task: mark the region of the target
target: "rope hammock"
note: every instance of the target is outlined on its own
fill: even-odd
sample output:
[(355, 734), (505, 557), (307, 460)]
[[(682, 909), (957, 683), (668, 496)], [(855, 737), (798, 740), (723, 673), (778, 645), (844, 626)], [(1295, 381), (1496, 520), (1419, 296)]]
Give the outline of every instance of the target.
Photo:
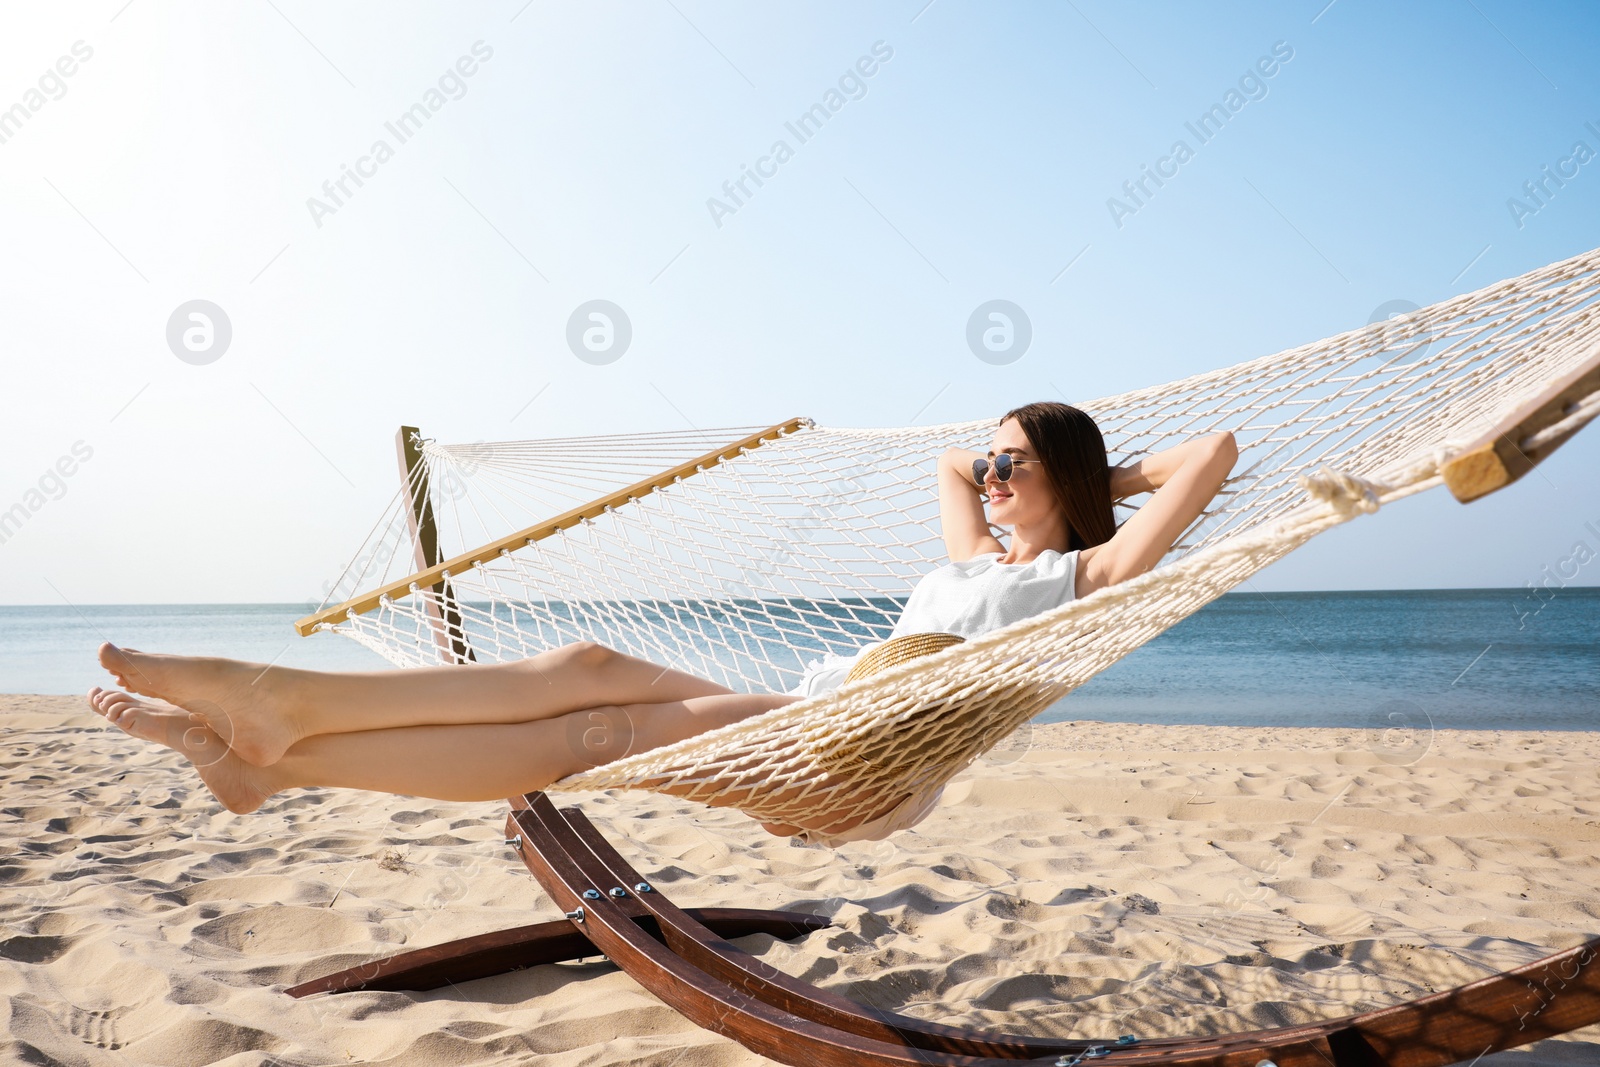
[[(848, 682), (835, 691), (567, 777), (556, 789), (650, 789), (825, 833), (880, 813), (888, 799), (944, 783), (1017, 727), (1149, 640), (1326, 529), (1443, 482), (1464, 502), (1518, 478), (1600, 411), (1600, 249), (1408, 314), (1280, 353), (1153, 387), (1077, 404), (1100, 423), (1113, 464), (1125, 464), (1198, 435), (1232, 430), (1241, 458), (1218, 496), (1156, 569), (1014, 625)], [(588, 639), (746, 691), (785, 691), (796, 685), (808, 661), (885, 640), (914, 582), (944, 561), (932, 461), (949, 445), (986, 450), (996, 420), (886, 429), (834, 429), (798, 419), (776, 426), (456, 445), (409, 436), (406, 483), (319, 611), (296, 624), (302, 634), (332, 628), (401, 666), (514, 660), (563, 643)]]

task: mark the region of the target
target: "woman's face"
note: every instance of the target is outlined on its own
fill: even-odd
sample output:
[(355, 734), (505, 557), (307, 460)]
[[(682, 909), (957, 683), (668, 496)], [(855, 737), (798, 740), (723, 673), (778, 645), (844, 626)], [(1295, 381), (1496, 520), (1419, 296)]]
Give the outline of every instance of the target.
[[(985, 477), (985, 491), (989, 498), (989, 516), (992, 523), (1005, 526), (1036, 525), (1047, 522), (1057, 509), (1054, 493), (1035, 452), (1016, 419), (1008, 419), (998, 427), (989, 452), (991, 463)], [(1009, 453), (1015, 461), (1034, 461), (1017, 462), (1008, 481), (1000, 483), (991, 461), (1000, 453)]]

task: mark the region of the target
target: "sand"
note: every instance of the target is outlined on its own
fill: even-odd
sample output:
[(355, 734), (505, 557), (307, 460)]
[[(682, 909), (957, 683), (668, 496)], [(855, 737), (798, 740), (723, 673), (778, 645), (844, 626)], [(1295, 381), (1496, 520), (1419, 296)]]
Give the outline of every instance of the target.
[[(1164, 1035), (1274, 1026), (1380, 1007), (1523, 963), (1600, 933), (1600, 733), (1443, 732), (1381, 736), (1356, 730), (1270, 730), (1067, 723), (1026, 730), (956, 779), (927, 821), (894, 839), (827, 850), (767, 836), (747, 817), (635, 792), (574, 797), (645, 874), (682, 904), (792, 908), (828, 913), (838, 926), (790, 944), (758, 935), (739, 944), (782, 970), (857, 999), (926, 1019), (1059, 1036)], [(391, 952), (556, 916), (557, 911), (503, 843), (504, 808), (335, 791), (289, 793), (248, 817), (225, 813), (173, 753), (126, 738), (66, 697), (0, 697), (5, 746), (0, 781), (0, 1059), (39, 1064), (475, 1064), (479, 1063), (733, 1065), (771, 1062), (683, 1020), (606, 961), (537, 968), (428, 993), (368, 993), (293, 1001), (283, 987)], [(1480, 1061), (1484, 1064), (1600, 1064), (1600, 1026)]]

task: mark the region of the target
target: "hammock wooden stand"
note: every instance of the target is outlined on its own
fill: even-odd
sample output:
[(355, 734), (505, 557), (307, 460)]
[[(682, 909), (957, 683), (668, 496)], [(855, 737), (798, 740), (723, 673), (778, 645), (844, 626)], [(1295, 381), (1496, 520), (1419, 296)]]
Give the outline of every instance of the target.
[[(1095, 1040), (1067, 1040), (985, 1032), (936, 1024), (859, 1004), (788, 976), (728, 941), (758, 932), (789, 940), (832, 925), (825, 917), (803, 912), (720, 908), (682, 909), (647, 882), (574, 806), (559, 810), (542, 792), (512, 798), (506, 840), (566, 917), (401, 953), (288, 988), (290, 996), (375, 990), (426, 990), (543, 964), (604, 955), (684, 1017), (778, 1062), (807, 1067), (985, 1067), (1028, 1061), (1062, 1067), (1163, 1064), (1172, 1067), (1448, 1067), (1600, 1022), (1600, 938), (1485, 979), (1396, 1006), (1318, 1023), (1219, 1035), (1141, 1039), (1134, 1035)], [(399, 448), (418, 571), (297, 621), (301, 635), (346, 622), (426, 590), (430, 593), (424, 629), (446, 663), (475, 659), (451, 583), (498, 559), (648, 496), (809, 424), (793, 418), (462, 555), (441, 559), (416, 429), (402, 427)], [(1518, 479), (1600, 412), (1600, 347), (1440, 466), (1440, 477), (1461, 502), (1488, 494)]]
[(603, 954), (685, 1018), (779, 1062), (810, 1067), (872, 1065), (980, 1067), (1030, 1061), (1061, 1066), (1151, 1064), (1194, 1067), (1444, 1067), (1600, 1022), (1600, 939), (1500, 974), (1397, 1006), (1316, 1024), (1192, 1038), (1066, 1040), (999, 1034), (940, 1025), (861, 1005), (786, 975), (727, 941), (757, 932), (788, 940), (831, 925), (825, 917), (802, 912), (735, 909), (682, 909), (647, 882), (574, 806), (559, 810), (543, 793), (513, 798), (506, 839), (566, 917), (411, 951), (291, 987), (291, 997), (369, 990), (427, 990), (532, 966)]

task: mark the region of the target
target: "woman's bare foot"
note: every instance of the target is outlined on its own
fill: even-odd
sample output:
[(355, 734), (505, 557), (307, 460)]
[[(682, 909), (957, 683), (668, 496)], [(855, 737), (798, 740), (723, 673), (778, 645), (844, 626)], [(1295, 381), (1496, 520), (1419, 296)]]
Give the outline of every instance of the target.
[[(125, 732), (142, 740), (165, 745), (169, 730), (164, 719), (169, 716), (180, 716), (189, 721), (189, 712), (163, 701), (142, 699), (117, 690), (108, 690), (96, 687), (88, 691), (88, 702), (92, 709)], [(190, 720), (189, 726), (200, 725)]]
[(99, 650), (99, 662), (130, 692), (157, 698), (190, 713), (225, 740), (234, 753), (246, 763), (264, 767), (276, 762), (303, 734), (295, 716), (294, 702), (286, 695), (267, 666), (219, 658), (152, 655), (104, 643)]
[(213, 794), (229, 811), (242, 814), (255, 811), (279, 788), (270, 782), (270, 773), (243, 761), (216, 732), (183, 709), (159, 702), (145, 701), (116, 690), (97, 689), (89, 691), (90, 706), (114, 725), (132, 736), (169, 747), (187, 759)]

